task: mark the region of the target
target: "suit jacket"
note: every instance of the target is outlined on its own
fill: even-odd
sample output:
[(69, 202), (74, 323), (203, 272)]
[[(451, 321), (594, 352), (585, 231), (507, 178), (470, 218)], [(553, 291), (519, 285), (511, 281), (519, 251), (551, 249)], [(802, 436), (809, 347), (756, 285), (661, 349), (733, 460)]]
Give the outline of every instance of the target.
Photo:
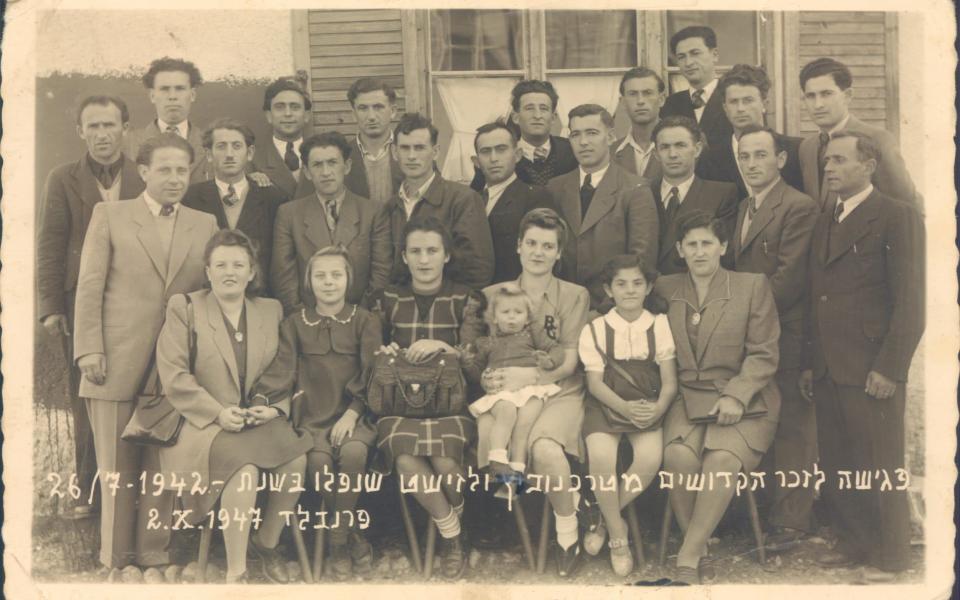
[[(690, 188), (682, 201), (672, 222), (668, 222), (661, 194), (661, 180), (652, 181), (651, 188), (659, 216), (660, 228), (660, 241), (657, 262), (657, 270), (662, 274), (682, 273), (687, 271), (686, 263), (680, 256), (676, 249), (678, 238), (677, 223), (683, 215), (696, 210), (703, 211), (724, 221), (728, 235), (733, 229), (737, 213), (738, 198), (735, 186), (730, 183), (704, 180), (695, 175)], [(732, 249), (728, 244), (728, 251), (723, 260), (724, 267), (732, 266)]]
[(746, 202), (741, 204), (737, 217), (737, 225), (732, 235), (732, 243), (736, 272), (764, 273), (769, 279), (777, 307), (781, 326), (780, 349), (780, 369), (796, 369), (800, 367), (803, 335), (803, 320), (805, 292), (808, 284), (808, 260), (811, 237), (819, 208), (813, 199), (792, 187), (781, 179), (768, 194), (750, 223), (745, 241), (741, 243), (743, 226), (748, 207)]
[[(269, 286), (274, 223), (278, 207), (286, 198), (276, 186), (261, 187), (248, 179), (248, 191), (235, 228), (245, 233), (257, 244), (260, 270), (260, 278), (262, 285)], [(229, 227), (215, 179), (190, 186), (183, 200), (182, 205), (216, 216), (218, 228), (225, 229)], [(266, 290), (264, 295), (270, 295)]]
[[(438, 172), (423, 197), (413, 210), (412, 217), (434, 216), (450, 230), (453, 241), (451, 257), (446, 269), (446, 275), (456, 281), (473, 289), (481, 289), (490, 283), (494, 269), (494, 253), (490, 230), (486, 217), (484, 204), (479, 194), (464, 185), (443, 179)], [(404, 241), (402, 233), (408, 219), (400, 195), (394, 195), (385, 208), (391, 231), (394, 249), (390, 280), (394, 283), (406, 282), (409, 277), (409, 268), (402, 262), (401, 247)]]
[[(720, 144), (712, 147), (704, 152), (709, 155), (705, 159), (702, 155), (700, 160), (707, 160), (707, 169), (711, 172), (704, 178), (720, 181), (731, 182), (737, 185), (738, 197), (743, 198), (749, 196), (749, 190), (742, 178), (733, 152), (732, 137), (728, 137)], [(776, 133), (776, 137), (787, 147), (787, 160), (780, 174), (787, 184), (799, 190), (803, 188), (803, 178), (800, 164), (799, 147), (802, 139)]]
[[(194, 156), (191, 165), (190, 184), (197, 183), (208, 180), (213, 177), (202, 142), (202, 130), (190, 122), (188, 129), (188, 135), (187, 140), (193, 149)], [(131, 131), (125, 136), (124, 154), (135, 162), (140, 147), (146, 140), (157, 136), (161, 134), (156, 120), (152, 120), (148, 125), (141, 129)]]
[[(551, 179), (577, 169), (578, 165), (569, 140), (566, 138), (550, 135), (550, 152), (542, 162), (535, 162), (523, 157), (517, 162), (516, 171), (518, 178), (522, 181), (531, 185), (546, 186)], [(478, 192), (483, 190), (486, 184), (482, 171), (476, 170), (470, 187)]]
[(536, 208), (555, 208), (552, 198), (546, 189), (538, 186), (532, 186), (517, 179), (505, 189), (487, 218), (491, 232), (495, 262), (492, 284), (517, 279), (522, 270), (517, 252), (517, 245), (520, 222), (526, 213)]
[[(733, 132), (732, 126), (723, 110), (721, 93), (715, 88), (704, 108), (699, 124), (705, 138), (706, 147), (697, 164), (696, 171), (697, 175), (705, 179), (717, 179), (712, 175), (720, 168), (712, 164), (711, 148), (720, 146), (729, 140)], [(696, 120), (696, 115), (689, 90), (685, 90), (669, 95), (660, 111), (660, 118), (671, 116), (686, 116)]]
[[(881, 153), (881, 159), (874, 173), (872, 183), (879, 192), (905, 202), (913, 203), (922, 210), (922, 199), (915, 188), (899, 150), (898, 143), (892, 134), (887, 131), (865, 123), (850, 114), (845, 130), (857, 132), (870, 136), (878, 146)], [(799, 150), (803, 183), (803, 191), (819, 202), (821, 209), (832, 213), (836, 195), (828, 190), (825, 181), (820, 181), (817, 157), (819, 146), (818, 133), (806, 138), (801, 142)]]
[(581, 221), (580, 178), (579, 169), (552, 180), (547, 187), (569, 227), (570, 233), (561, 257), (563, 279), (584, 286), (591, 292), (591, 308), (599, 308), (607, 299), (602, 287), (602, 272), (604, 264), (614, 255), (630, 253), (639, 255), (648, 267), (654, 268), (657, 258), (659, 223), (657, 211), (650, 189), (641, 179), (626, 172), (612, 162), (596, 189), (588, 210)]
[(301, 165), (296, 179), (286, 165), (282, 156), (279, 154), (272, 137), (256, 145), (253, 159), (250, 163), (248, 172), (261, 172), (268, 176), (273, 184), (282, 191), (285, 197), (283, 201), (313, 194), (315, 189), (312, 182), (305, 176), (305, 166)]
[(875, 371), (898, 382), (906, 381), (909, 365), (924, 328), (925, 248), (923, 222), (916, 207), (892, 198), (876, 190), (838, 225), (833, 223), (832, 214), (819, 214), (813, 233), (810, 258), (809, 318), (807, 324), (805, 367), (813, 369), (816, 379), (828, 375), (839, 385), (864, 386), (869, 371)]
[(628, 172), (634, 175), (639, 175), (644, 179), (648, 181), (659, 180), (662, 176), (662, 167), (655, 148), (652, 152), (643, 173), (639, 174), (636, 173), (636, 167), (635, 150), (629, 144), (618, 150), (626, 138), (626, 136), (611, 144), (611, 152), (612, 162), (614, 162)]
[(281, 205), (278, 211), (274, 231), (274, 246), (271, 265), (272, 289), (287, 313), (302, 302), (313, 305), (315, 299), (312, 291), (302, 285), (307, 262), (316, 251), (331, 245), (340, 244), (347, 249), (353, 271), (353, 277), (346, 297), (348, 302), (358, 304), (366, 293), (381, 290), (386, 285), (391, 268), (393, 247), (389, 222), (381, 208), (347, 190), (341, 205), (336, 228), (332, 236), (327, 225), (324, 209), (315, 193)]
[[(346, 176), (344, 182), (347, 188), (358, 196), (368, 199), (370, 194), (365, 163), (356, 136), (353, 136), (350, 142), (351, 151), (350, 156), (352, 163), (350, 171)], [(393, 182), (392, 193), (396, 195), (403, 180), (403, 174), (398, 163), (393, 157), (392, 153), (388, 152), (391, 170), (391, 177)]]
[(164, 259), (154, 220), (142, 196), (127, 202), (97, 204), (94, 209), (82, 252), (77, 291), (74, 342), (74, 356), (78, 359), (88, 354), (101, 353), (106, 355), (107, 377), (104, 385), (97, 385), (84, 378), (81, 383), (79, 396), (89, 398), (126, 402), (138, 393), (164, 319), (166, 304), (171, 296), (200, 289), (206, 281), (203, 256), (206, 244), (217, 230), (216, 221), (212, 216), (182, 206), (178, 209), (168, 261)]
[[(102, 201), (97, 182), (84, 156), (78, 161), (62, 165), (53, 170), (47, 179), (42, 198), (37, 237), (37, 316), (41, 321), (47, 316), (54, 314), (71, 314), (74, 307), (67, 304), (76, 288), (84, 239), (95, 205)], [(120, 175), (119, 197), (123, 200), (135, 198), (144, 190), (144, 184), (133, 161), (124, 157)]]

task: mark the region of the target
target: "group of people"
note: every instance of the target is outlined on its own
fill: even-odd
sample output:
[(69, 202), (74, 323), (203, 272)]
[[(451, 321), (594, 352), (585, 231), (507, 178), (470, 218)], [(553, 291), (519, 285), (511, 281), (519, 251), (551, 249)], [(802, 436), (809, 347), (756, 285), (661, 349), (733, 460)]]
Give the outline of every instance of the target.
[[(108, 567), (138, 564), (150, 583), (169, 562), (170, 528), (146, 527), (151, 514), (169, 525), (176, 494), (139, 495), (141, 473), (200, 477), (211, 489), (178, 499), (197, 522), (217, 503), (232, 512), (253, 508), (257, 495), (239, 482), (258, 473), (341, 473), (357, 479), (373, 465), (407, 479), (462, 473), (472, 457), (515, 494), (529, 473), (548, 477), (559, 576), (573, 576), (583, 556), (608, 548), (613, 572), (624, 576), (634, 568), (630, 536), (621, 512), (639, 493), (619, 486), (576, 491), (571, 475), (636, 475), (646, 490), (659, 470), (688, 474), (748, 473), (769, 460), (769, 471), (813, 471), (814, 462), (829, 476), (822, 493), (838, 543), (818, 559), (828, 565), (859, 564), (867, 581), (889, 581), (909, 564), (909, 516), (905, 492), (837, 489), (837, 470), (895, 470), (903, 465), (905, 381), (924, 326), (924, 232), (918, 197), (892, 135), (851, 116), (852, 73), (834, 58), (815, 59), (800, 71), (803, 100), (820, 133), (802, 140), (776, 133), (763, 122), (770, 81), (762, 68), (738, 64), (718, 79), (716, 35), (699, 25), (673, 34), (669, 46), (690, 89), (669, 95), (659, 73), (643, 66), (624, 72), (619, 91), (631, 131), (618, 141), (609, 111), (588, 103), (569, 111), (569, 138), (552, 135), (558, 97), (549, 81), (523, 80), (512, 89), (510, 117), (477, 129), (472, 186), (444, 180), (437, 169), (438, 129), (421, 114), (398, 115), (395, 90), (376, 78), (358, 79), (347, 92), (359, 132), (350, 138), (333, 131), (306, 136), (312, 101), (297, 81), (283, 77), (266, 87), (263, 109), (273, 137), (258, 143), (245, 123), (221, 118), (202, 131), (188, 119), (202, 76), (191, 62), (166, 57), (153, 62), (143, 79), (157, 116), (144, 130), (132, 131), (123, 99), (91, 95), (77, 109), (77, 130), (88, 152), (51, 172), (44, 192), (38, 239), (38, 318), (49, 333), (62, 336), (71, 371), (78, 474), (86, 498), (96, 470), (120, 475), (115, 491), (100, 493), (101, 562)], [(459, 363), (473, 390), (463, 414), (420, 418), (373, 415), (365, 404), (368, 376), (379, 353), (421, 363), (442, 354)], [(734, 487), (672, 488), (669, 501), (684, 534), (674, 577), (692, 584), (709, 577), (708, 541), (729, 505)], [(287, 581), (279, 546), (283, 512), (299, 502), (290, 485), (270, 491), (259, 528), (225, 527), (228, 581), (246, 581), (248, 547), (272, 582)], [(439, 531), (442, 575), (459, 578), (467, 564), (463, 529), (464, 493), (447, 478), (439, 489), (412, 493)], [(185, 422), (175, 445), (158, 449), (120, 439), (138, 396), (153, 375)], [(812, 530), (813, 488), (775, 488), (765, 540), (771, 550), (786, 549)], [(330, 567), (340, 578), (370, 567), (374, 550), (358, 528), (340, 524), (330, 534)], [(323, 490), (326, 511), (352, 511), (360, 492)], [(631, 446), (632, 460), (617, 472), (620, 443)]]

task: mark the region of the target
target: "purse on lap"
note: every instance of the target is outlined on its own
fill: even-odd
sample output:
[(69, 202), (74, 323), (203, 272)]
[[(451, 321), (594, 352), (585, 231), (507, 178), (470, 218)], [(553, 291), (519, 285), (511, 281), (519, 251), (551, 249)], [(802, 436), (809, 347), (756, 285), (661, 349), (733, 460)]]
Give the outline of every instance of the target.
[(366, 405), (376, 416), (397, 416), (419, 418), (451, 416), (461, 414), (465, 404), (465, 384), (458, 359), (455, 355), (441, 353), (420, 363), (411, 363), (401, 355), (377, 354), (368, 380)]
[[(716, 423), (718, 415), (709, 413), (722, 395), (722, 390), (727, 384), (727, 380), (693, 380), (680, 382), (680, 391), (689, 422), (695, 423)], [(765, 416), (769, 410), (761, 393), (757, 393), (745, 409), (741, 419), (755, 418)]]

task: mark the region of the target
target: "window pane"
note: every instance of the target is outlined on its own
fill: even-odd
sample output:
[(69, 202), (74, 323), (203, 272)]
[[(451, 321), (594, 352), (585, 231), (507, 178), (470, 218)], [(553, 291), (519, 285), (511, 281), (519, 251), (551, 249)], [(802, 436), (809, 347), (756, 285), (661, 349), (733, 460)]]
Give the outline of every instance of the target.
[(547, 69), (630, 67), (636, 64), (637, 50), (636, 13), (632, 11), (546, 11), (546, 35)]
[[(757, 29), (757, 13), (748, 11), (667, 11), (667, 39), (679, 30), (692, 25), (703, 25), (711, 27), (716, 32), (720, 65), (749, 64), (759, 64), (756, 29)], [(668, 65), (673, 67), (677, 64), (671, 52)]]
[(430, 28), (432, 67), (434, 71), (518, 70), (522, 68), (521, 12), (514, 10), (431, 10)]

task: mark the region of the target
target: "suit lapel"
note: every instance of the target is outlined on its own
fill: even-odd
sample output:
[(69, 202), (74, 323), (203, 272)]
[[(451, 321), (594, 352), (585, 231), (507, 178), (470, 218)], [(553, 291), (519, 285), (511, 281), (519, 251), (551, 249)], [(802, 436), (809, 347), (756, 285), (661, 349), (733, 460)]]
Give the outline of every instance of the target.
[(249, 299), (245, 299), (245, 304), (247, 335), (245, 383), (248, 390), (241, 390), (243, 399), (254, 382), (257, 374), (261, 372), (261, 363), (265, 349), (263, 330), (263, 320), (257, 306)]
[[(581, 234), (595, 225), (607, 213), (612, 209), (616, 201), (615, 196), (621, 187), (619, 168), (612, 162), (596, 190), (580, 227)], [(576, 170), (577, 176), (579, 182), (579, 170)]]
[(523, 182), (518, 178), (507, 187), (497, 201), (488, 217), (488, 221), (492, 222), (499, 218), (502, 214), (507, 213), (509, 208), (518, 198), (522, 190)]
[(347, 190), (341, 204), (340, 211), (337, 221), (336, 230), (334, 236), (334, 242), (347, 247), (359, 233), (360, 215), (358, 204), (360, 199), (348, 190)]
[(678, 328), (675, 334), (675, 342), (679, 364), (696, 364), (692, 346), (685, 327), (687, 310), (687, 304), (695, 309), (697, 304), (696, 295), (689, 276), (685, 276), (681, 284), (674, 291), (670, 299), (668, 313), (669, 321)]
[(660, 179), (662, 176), (662, 170), (660, 162), (655, 149), (651, 153), (651, 154), (643, 174), (642, 175), (646, 180), (651, 182)]
[(92, 213), (93, 207), (102, 200), (96, 180), (87, 163), (85, 155), (74, 167), (73, 172), (75, 189), (74, 190), (75, 194), (81, 199), (86, 213)]
[(286, 166), (275, 145), (272, 138), (265, 143), (263, 167), (267, 174), (273, 181), (277, 182), (277, 187), (284, 189), (289, 189), (291, 196), (295, 196), (298, 184), (293, 175)]
[(329, 246), (332, 242), (329, 230), (326, 223), (326, 216), (323, 209), (320, 204), (319, 198), (315, 194), (308, 197), (302, 198), (303, 219), (305, 235), (310, 242), (314, 245), (313, 251)]
[(184, 262), (192, 244), (192, 240), (190, 234), (195, 224), (192, 213), (190, 209), (181, 205), (177, 213), (171, 242), (169, 268), (167, 271), (166, 286), (168, 287), (175, 278)]
[[(236, 389), (240, 391), (238, 368), (234, 351), (227, 332), (226, 327), (223, 321), (224, 317), (215, 298), (212, 293), (207, 295), (205, 299), (206, 305), (206, 314), (209, 326), (213, 331), (213, 340), (217, 349), (224, 360), (230, 373)], [(251, 348), (252, 344), (248, 344), (248, 355)]]
[[(237, 221), (236, 228), (245, 231), (252, 230), (251, 226), (267, 217), (263, 213), (263, 202), (260, 196), (260, 188), (253, 182), (248, 179), (248, 185), (247, 194), (240, 214)], [(222, 205), (219, 210), (223, 211), (222, 202), (218, 199), (218, 204)], [(224, 213), (224, 222), (226, 222), (226, 217)]]
[(121, 200), (129, 199), (137, 197), (144, 190), (144, 184), (139, 174), (136, 164), (128, 158), (124, 157), (123, 165), (121, 171), (120, 196)]
[(715, 88), (706, 104), (700, 120), (701, 129), (705, 132), (712, 129), (715, 124), (726, 118), (722, 108), (720, 94), (717, 93), (717, 88)]
[(161, 278), (166, 280), (167, 264), (153, 217), (148, 208), (142, 195), (135, 200), (138, 204), (133, 214), (133, 220), (139, 227), (137, 236)]
[(874, 198), (875, 191), (861, 204), (839, 225), (830, 224), (834, 229), (831, 233), (834, 242), (830, 246), (831, 251), (827, 260), (827, 264), (832, 263), (848, 251), (863, 237), (869, 233), (872, 223), (878, 216), (878, 204)]
[[(738, 255), (745, 249), (774, 218), (775, 209), (781, 204), (785, 188), (785, 182), (781, 179), (769, 193), (760, 206), (750, 224), (745, 238), (742, 244), (737, 244), (738, 248)], [(740, 219), (737, 235), (742, 236), (741, 228), (743, 219)], [(745, 209), (747, 203), (741, 203), (741, 208)]]
[(731, 297), (729, 277), (729, 272), (721, 269), (713, 277), (702, 308), (706, 309), (703, 313), (697, 338), (696, 358), (698, 365), (702, 359), (709, 340), (717, 326), (726, 306), (727, 302)]
[(561, 195), (557, 201), (572, 232), (577, 236), (581, 231), (581, 216), (579, 192), (579, 169), (576, 169), (571, 172), (557, 178)]
[[(227, 228), (229, 224), (227, 220), (222, 201), (215, 180), (211, 180), (201, 184), (200, 193), (200, 197), (206, 208), (216, 217), (219, 229)], [(247, 203), (245, 202), (243, 212), (247, 211)], [(252, 187), (250, 192), (248, 192), (248, 200), (252, 191)], [(237, 226), (239, 229), (239, 220)], [(243, 215), (241, 212), (241, 219)]]

